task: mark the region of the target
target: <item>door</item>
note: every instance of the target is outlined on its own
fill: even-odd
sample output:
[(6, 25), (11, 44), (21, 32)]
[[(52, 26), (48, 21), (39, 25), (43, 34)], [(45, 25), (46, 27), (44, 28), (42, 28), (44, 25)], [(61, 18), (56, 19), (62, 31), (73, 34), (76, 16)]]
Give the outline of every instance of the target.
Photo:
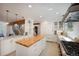
[(40, 34), (40, 24), (34, 24), (34, 30), (33, 28), (34, 33), (34, 37), (35, 36)]

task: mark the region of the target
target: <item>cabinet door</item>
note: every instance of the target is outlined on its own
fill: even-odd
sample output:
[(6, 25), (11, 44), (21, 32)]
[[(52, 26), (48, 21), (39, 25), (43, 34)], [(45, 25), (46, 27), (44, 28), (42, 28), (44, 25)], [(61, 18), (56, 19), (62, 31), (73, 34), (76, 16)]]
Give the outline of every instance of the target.
[(6, 55), (12, 52), (13, 51), (14, 51), (13, 39), (5, 39), (7, 40), (2, 40), (1, 43), (1, 55)]

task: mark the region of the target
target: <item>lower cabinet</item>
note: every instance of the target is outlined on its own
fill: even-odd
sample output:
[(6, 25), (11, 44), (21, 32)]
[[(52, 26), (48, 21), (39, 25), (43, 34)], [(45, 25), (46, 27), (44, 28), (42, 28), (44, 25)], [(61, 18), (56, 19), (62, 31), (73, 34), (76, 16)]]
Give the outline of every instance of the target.
[(45, 41), (41, 40), (37, 42), (36, 43), (29, 47), (26, 47), (22, 45), (18, 44), (16, 46), (16, 55), (19, 56), (36, 56), (40, 55), (40, 54), (43, 50), (45, 46)]
[(16, 36), (14, 37), (10, 37), (4, 38), (0, 40), (0, 55), (3, 56), (10, 54), (10, 53), (15, 51), (16, 49), (16, 42), (15, 44), (16, 40), (19, 40), (27, 36)]
[(12, 39), (4, 39), (6, 40), (2, 40), (0, 41), (1, 45), (1, 55), (6, 55), (14, 51), (15, 49), (15, 41)]

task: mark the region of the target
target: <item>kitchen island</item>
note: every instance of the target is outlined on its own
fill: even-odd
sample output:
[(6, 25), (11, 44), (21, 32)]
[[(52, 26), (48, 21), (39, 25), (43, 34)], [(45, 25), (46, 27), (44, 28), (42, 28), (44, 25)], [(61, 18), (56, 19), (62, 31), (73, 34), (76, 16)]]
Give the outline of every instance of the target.
[(42, 35), (37, 35), (37, 36), (29, 38), (23, 39), (16, 41), (16, 55), (19, 56), (36, 56), (40, 55), (40, 54), (44, 48), (45, 47), (45, 43), (44, 38)]

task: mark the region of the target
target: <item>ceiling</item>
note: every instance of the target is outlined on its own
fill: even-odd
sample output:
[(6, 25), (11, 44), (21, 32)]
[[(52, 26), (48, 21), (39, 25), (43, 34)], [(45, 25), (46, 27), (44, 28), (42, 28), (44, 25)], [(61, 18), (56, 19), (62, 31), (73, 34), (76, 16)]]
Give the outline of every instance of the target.
[[(65, 14), (68, 8), (71, 4), (69, 3), (30, 3), (32, 4), (26, 3), (0, 3), (0, 21), (11, 22), (16, 20), (16, 15), (14, 14), (18, 14), (17, 18), (22, 18), (23, 16), (26, 20), (30, 18), (37, 21), (41, 21), (46, 20), (51, 22), (52, 21), (58, 21), (62, 20), (63, 15)], [(8, 15), (7, 17), (6, 9), (7, 10), (9, 10)], [(32, 5), (30, 6), (28, 8), (28, 5)], [(8, 20), (7, 18), (8, 16)]]

